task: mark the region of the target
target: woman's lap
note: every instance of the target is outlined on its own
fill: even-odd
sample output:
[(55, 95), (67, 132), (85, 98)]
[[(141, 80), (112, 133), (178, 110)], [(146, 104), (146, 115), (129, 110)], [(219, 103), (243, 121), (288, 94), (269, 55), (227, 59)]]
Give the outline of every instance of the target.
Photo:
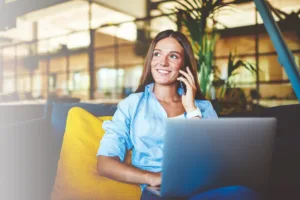
[[(258, 193), (246, 187), (240, 186), (227, 186), (229, 187), (216, 188), (218, 189), (211, 190), (186, 198), (186, 200), (236, 200), (256, 200), (260, 199), (260, 197)], [(142, 194), (141, 199), (142, 200), (163, 200), (164, 198), (159, 197), (155, 195), (154, 195), (145, 189)]]

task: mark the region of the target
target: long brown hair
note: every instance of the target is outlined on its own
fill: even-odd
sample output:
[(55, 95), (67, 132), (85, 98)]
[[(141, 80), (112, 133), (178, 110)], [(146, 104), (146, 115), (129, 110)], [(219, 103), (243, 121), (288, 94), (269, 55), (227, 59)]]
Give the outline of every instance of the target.
[(205, 99), (200, 89), (200, 87), (197, 75), (197, 66), (193, 51), (190, 43), (186, 37), (185, 35), (180, 32), (171, 30), (167, 30), (160, 32), (153, 40), (148, 50), (145, 60), (142, 74), (139, 85), (136, 91), (134, 92), (144, 92), (145, 86), (153, 82), (154, 82), (154, 80), (151, 71), (151, 62), (153, 54), (153, 52), (157, 43), (161, 40), (168, 37), (171, 37), (177, 40), (178, 43), (183, 47), (184, 51), (184, 67), (188, 66), (194, 77), (196, 85), (196, 91), (195, 98), (201, 100)]

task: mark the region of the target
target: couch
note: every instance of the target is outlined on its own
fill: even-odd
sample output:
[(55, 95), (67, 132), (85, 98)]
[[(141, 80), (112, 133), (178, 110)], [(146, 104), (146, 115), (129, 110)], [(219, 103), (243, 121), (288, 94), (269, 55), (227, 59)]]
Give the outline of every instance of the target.
[[(62, 103), (48, 102), (46, 111), (42, 117), (36, 119), (0, 126), (0, 155), (1, 161), (5, 163), (0, 165), (0, 199), (27, 199), (34, 200), (49, 199), (55, 179), (58, 161), (67, 119), (68, 112), (73, 107), (81, 107), (96, 116), (112, 116), (118, 106), (114, 104), (69, 103)], [(300, 116), (300, 104), (295, 105), (274, 107), (275, 108), (267, 108), (259, 112), (251, 113), (239, 117), (267, 117), (272, 116), (278, 119), (277, 135), (274, 150), (271, 173), (270, 183), (270, 197), (273, 199), (296, 199), (300, 188), (298, 182), (300, 179), (300, 161), (299, 157), (300, 153), (300, 132), (298, 127)], [(231, 116), (220, 116), (223, 117), (237, 117), (236, 114)]]

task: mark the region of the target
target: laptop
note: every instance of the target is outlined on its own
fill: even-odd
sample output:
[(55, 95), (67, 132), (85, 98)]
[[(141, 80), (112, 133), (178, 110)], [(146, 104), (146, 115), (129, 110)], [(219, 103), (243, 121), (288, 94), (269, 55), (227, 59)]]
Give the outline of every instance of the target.
[(220, 187), (236, 185), (249, 187), (257, 191), (264, 191), (267, 189), (271, 162), (272, 153), (276, 130), (277, 118), (220, 118), (218, 119), (193, 119), (189, 120), (181, 119), (168, 119), (167, 122), (164, 140), (162, 176), (162, 183), (160, 187), (147, 187), (146, 189), (160, 197), (184, 197), (196, 194)]

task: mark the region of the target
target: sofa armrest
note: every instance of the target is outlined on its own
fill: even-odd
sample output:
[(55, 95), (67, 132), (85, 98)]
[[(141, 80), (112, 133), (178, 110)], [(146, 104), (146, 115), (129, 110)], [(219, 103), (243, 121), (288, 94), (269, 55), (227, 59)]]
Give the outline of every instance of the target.
[(57, 164), (57, 156), (60, 150), (57, 148), (57, 144), (54, 140), (53, 136), (51, 135), (50, 128), (46, 120), (42, 118), (8, 125), (0, 127), (0, 156), (1, 160), (0, 171), (0, 199), (29, 199), (33, 200), (38, 199), (49, 199), (55, 177)]

